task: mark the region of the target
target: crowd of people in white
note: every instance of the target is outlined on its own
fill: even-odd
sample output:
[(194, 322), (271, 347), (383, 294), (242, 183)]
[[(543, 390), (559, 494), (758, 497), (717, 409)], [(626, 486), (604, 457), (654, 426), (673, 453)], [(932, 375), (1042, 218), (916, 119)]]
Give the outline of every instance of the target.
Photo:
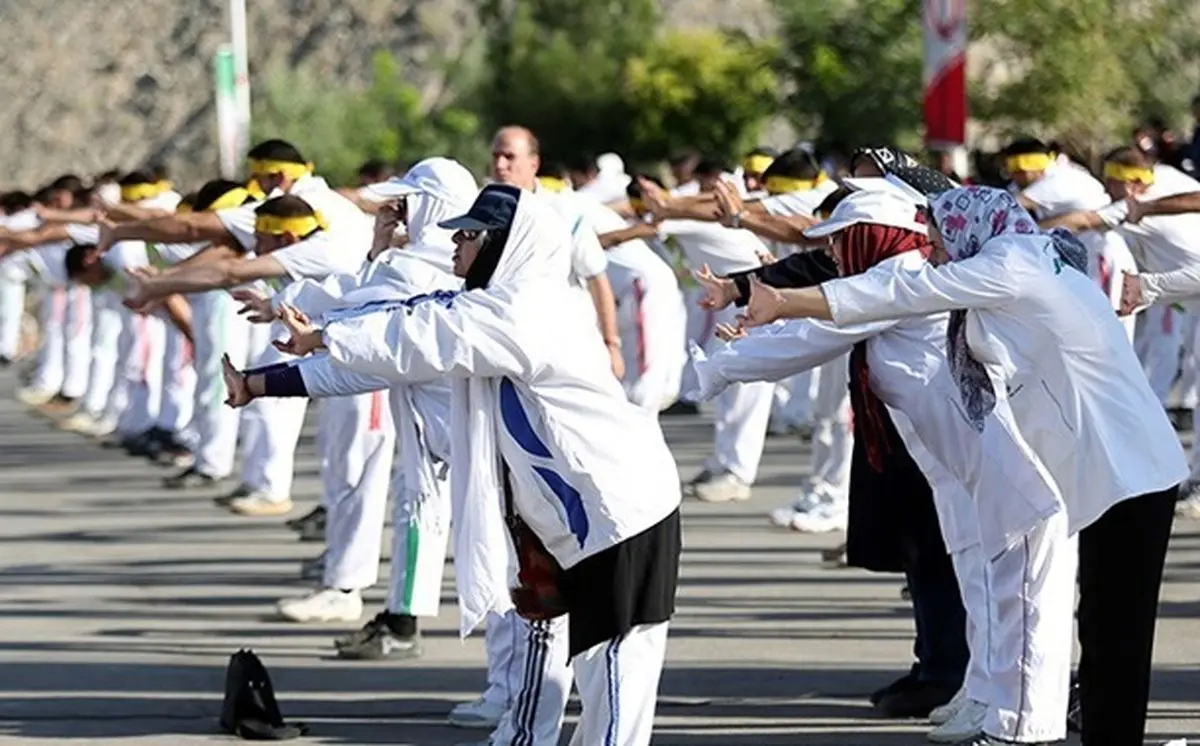
[[(213, 179), (185, 197), (154, 169), (102, 175), (89, 184), (65, 175), (37, 192), (0, 195), (0, 363), (32, 360), (18, 398), (67, 429), (178, 470), (163, 480), (164, 490), (211, 492), (219, 507), (248, 518), (289, 515), (295, 451), (310, 400), (317, 400), (322, 502), (288, 526), (326, 549), (300, 569), (316, 590), (278, 603), (278, 614), (292, 622), (360, 622), (383, 555), (391, 557), (386, 608), (335, 644), (339, 657), (375, 660), (421, 656), (420, 619), (438, 615), (446, 558), (452, 549), (463, 636), (486, 624), (488, 690), (452, 710), (451, 724), (490, 729), (492, 746), (557, 745), (572, 684), (584, 703), (572, 745), (649, 744), (681, 556), (680, 500), (739, 501), (750, 498), (767, 436), (795, 433), (811, 441), (811, 476), (769, 520), (797, 532), (847, 532), (828, 563), (904, 574), (916, 624), (915, 664), (871, 699), (884, 716), (931, 718), (930, 740), (943, 743), (1052, 743), (1079, 727), (1086, 745), (1143, 742), (1159, 585), (1173, 517), (1200, 518), (1200, 459), (1190, 469), (1166, 409), (1197, 404), (1195, 299), (1200, 289), (1200, 183), (1131, 146), (1111, 151), (1097, 175), (1034, 139), (1015, 140), (1003, 153), (1010, 189), (964, 186), (891, 148), (863, 148), (838, 170), (806, 149), (756, 149), (736, 168), (689, 153), (671, 160), (672, 187), (648, 173), (629, 174), (615, 153), (562, 166), (542, 162), (535, 134), (515, 125), (496, 132), (487, 184), (451, 157), (428, 157), (397, 177), (367, 166), (357, 189), (333, 189), (291, 143), (269, 139), (250, 150), (247, 183)], [(704, 469), (682, 483), (658, 417), (692, 415), (711, 401), (714, 442)], [(1077, 582), (1080, 665), (1071, 676)], [(394, 540), (382, 549), (390, 495)]]

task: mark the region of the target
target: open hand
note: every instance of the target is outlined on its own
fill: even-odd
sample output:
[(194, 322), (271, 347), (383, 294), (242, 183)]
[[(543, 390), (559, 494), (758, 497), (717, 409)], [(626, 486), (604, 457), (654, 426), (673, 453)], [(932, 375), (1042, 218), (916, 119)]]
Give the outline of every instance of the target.
[(764, 284), (757, 277), (751, 276), (750, 281), (750, 296), (744, 313), (738, 317), (739, 324), (744, 328), (762, 326), (773, 322), (781, 318), (784, 306), (784, 296), (780, 291)]
[(258, 324), (269, 323), (275, 320), (277, 316), (271, 302), (271, 298), (255, 290), (247, 288), (243, 288), (232, 291), (231, 296), (243, 304), (237, 313), (246, 317), (248, 321)]
[(1123, 278), (1120, 306), (1118, 312), (1120, 316), (1130, 315), (1145, 305), (1141, 280), (1138, 275), (1125, 272)]
[(665, 214), (670, 200), (670, 194), (656, 183), (638, 176), (638, 183), (642, 192), (642, 200), (648, 212), (656, 216), (661, 216)]
[(234, 367), (228, 354), (222, 356), (223, 377), (227, 394), (225, 402), (229, 407), (238, 408), (246, 406), (253, 398), (250, 393), (246, 377)]
[(700, 284), (705, 294), (699, 303), (701, 308), (714, 311), (726, 308), (737, 299), (737, 288), (733, 280), (726, 278), (721, 278), (714, 275), (706, 263), (697, 271), (693, 272), (693, 276)]
[(99, 234), (97, 239), (95, 256), (101, 256), (108, 252), (117, 241), (115, 236), (116, 224), (106, 218), (100, 218), (96, 223), (99, 229)]
[(729, 342), (746, 337), (747, 335), (746, 330), (739, 321), (732, 324), (718, 323), (715, 327), (715, 333), (718, 338), (724, 341)]
[(276, 340), (272, 344), (282, 352), (298, 356), (302, 356), (322, 347), (323, 343), (320, 330), (314, 328), (310, 319), (298, 309), (289, 305), (283, 305), (278, 310), (278, 318), (288, 330), (291, 336), (288, 340)]
[(405, 209), (399, 200), (390, 200), (379, 205), (374, 224), (373, 243), (367, 258), (373, 260), (385, 251), (392, 247), (393, 238), (404, 216)]
[(1127, 211), (1124, 221), (1129, 224), (1138, 224), (1147, 214), (1144, 203), (1135, 197), (1131, 196), (1125, 199)]

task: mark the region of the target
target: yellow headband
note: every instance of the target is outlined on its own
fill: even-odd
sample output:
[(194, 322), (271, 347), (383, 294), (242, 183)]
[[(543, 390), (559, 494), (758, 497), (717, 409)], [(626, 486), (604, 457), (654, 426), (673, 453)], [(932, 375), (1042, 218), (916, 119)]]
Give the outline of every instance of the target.
[(314, 168), (312, 163), (301, 164), (293, 162), (272, 160), (250, 159), (249, 164), (251, 175), (281, 175), (292, 180), (296, 180), (313, 172)]
[(254, 197), (257, 200), (264, 200), (267, 196), (265, 192), (256, 180), (252, 178), (247, 183), (245, 187), (250, 196)]
[(121, 196), (123, 202), (134, 203), (153, 198), (169, 190), (171, 186), (169, 182), (160, 181), (155, 183), (143, 183), (124, 186), (121, 187)]
[(1137, 182), (1148, 185), (1153, 184), (1155, 180), (1153, 170), (1149, 168), (1132, 167), (1110, 162), (1104, 163), (1103, 175), (1105, 179), (1124, 182)]
[(185, 214), (194, 212), (192, 205), (182, 202), (177, 205), (176, 210), (176, 214)]
[(766, 179), (764, 186), (767, 192), (773, 195), (814, 189), (828, 180), (827, 175), (822, 171), (813, 179), (799, 179), (782, 176), (771, 176)]
[(641, 199), (635, 198), (631, 198), (627, 201), (629, 201), (630, 207), (636, 212), (644, 212), (646, 208), (645, 202)]
[(747, 157), (743, 162), (743, 172), (750, 174), (762, 174), (775, 161), (772, 157), (767, 155), (756, 154)]
[(551, 176), (539, 176), (537, 179), (540, 185), (547, 190), (553, 192), (563, 192), (568, 190), (568, 182), (560, 178)]
[(281, 235), (288, 234), (298, 237), (304, 237), (319, 229), (328, 229), (328, 223), (318, 210), (312, 216), (292, 217), (286, 218), (270, 215), (258, 215), (255, 224), (255, 232), (270, 235)]
[(1021, 172), (1043, 172), (1052, 165), (1054, 160), (1051, 155), (1044, 153), (1027, 153), (1007, 157), (1005, 161), (1005, 169), (1010, 174)]
[(215, 212), (219, 210), (230, 208), (237, 207), (245, 203), (247, 199), (252, 197), (251, 193), (247, 188), (237, 187), (230, 190), (219, 197), (210, 204), (207, 209), (208, 212)]

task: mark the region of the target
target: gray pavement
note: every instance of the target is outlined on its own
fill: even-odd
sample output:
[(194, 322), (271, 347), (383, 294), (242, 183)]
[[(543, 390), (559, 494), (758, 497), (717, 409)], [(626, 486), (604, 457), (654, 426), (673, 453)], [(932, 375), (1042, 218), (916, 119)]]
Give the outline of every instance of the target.
[[(275, 600), (306, 590), (297, 578), (300, 561), (319, 552), (319, 545), (298, 543), (278, 520), (237, 518), (215, 508), (208, 497), (165, 494), (157, 485), (165, 472), (58, 430), (12, 401), (13, 376), (0, 374), (0, 744), (198, 744), (231, 741), (215, 733), (227, 656), (246, 645), (256, 650), (270, 669), (286, 717), (312, 724), (312, 735), (295, 743), (448, 745), (473, 740), (475, 734), (443, 725), (450, 705), (476, 697), (484, 685), (482, 637), (459, 641), (449, 578), (442, 617), (426, 627), (426, 655), (415, 662), (367, 664), (332, 660), (331, 640), (346, 627), (291, 625), (269, 619)], [(661, 689), (655, 743), (664, 746), (880, 745), (924, 743), (921, 723), (883, 721), (871, 715), (865, 695), (898, 675), (909, 663), (912, 627), (898, 578), (819, 568), (819, 552), (841, 537), (796, 535), (769, 527), (766, 511), (789, 500), (808, 463), (807, 447), (789, 438), (769, 440), (761, 481), (751, 502), (730, 506), (686, 504), (683, 584)], [(1176, 527), (1160, 621), (1151, 728), (1157, 741), (1200, 733), (1200, 628), (1200, 534), (1195, 523)], [(665, 422), (683, 477), (697, 469), (711, 436), (704, 418), (675, 418)], [(298, 512), (313, 505), (319, 490), (310, 429), (300, 447), (296, 493)], [(382, 604), (382, 589), (367, 594), (372, 614)]]

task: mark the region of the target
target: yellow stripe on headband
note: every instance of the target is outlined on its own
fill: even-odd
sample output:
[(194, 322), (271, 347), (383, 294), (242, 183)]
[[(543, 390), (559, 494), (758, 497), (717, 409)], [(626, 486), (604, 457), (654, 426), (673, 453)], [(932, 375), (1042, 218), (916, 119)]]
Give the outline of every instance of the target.
[(1054, 159), (1051, 155), (1043, 153), (1027, 153), (1006, 157), (1005, 162), (1005, 169), (1010, 174), (1021, 172), (1041, 172), (1046, 170), (1054, 163)]
[(766, 191), (772, 195), (811, 190), (825, 183), (828, 179), (827, 175), (822, 171), (813, 179), (799, 179), (777, 175), (768, 177), (764, 184)]
[(177, 205), (176, 210), (176, 214), (185, 214), (194, 212), (192, 205), (182, 202)]
[(236, 187), (223, 194), (215, 200), (208, 206), (207, 211), (211, 212), (240, 206), (245, 203), (247, 199), (252, 198), (252, 194), (248, 189), (240, 187)]
[(249, 164), (250, 173), (255, 176), (264, 175), (281, 175), (292, 180), (296, 180), (313, 172), (314, 168), (312, 163), (301, 164), (293, 162), (272, 160), (250, 159)]
[(628, 200), (632, 210), (636, 212), (641, 213), (646, 211), (646, 205), (643, 199), (636, 198), (631, 198)]
[(536, 179), (542, 187), (549, 191), (557, 193), (567, 191), (569, 186), (567, 181), (560, 178), (549, 176), (540, 176)]
[(328, 229), (328, 223), (318, 210), (312, 216), (292, 217), (287, 218), (270, 215), (258, 215), (255, 224), (255, 232), (270, 235), (283, 235), (288, 234), (298, 237), (304, 237), (319, 229)]
[(250, 179), (247, 183), (245, 187), (248, 193), (257, 200), (264, 200), (267, 195), (259, 183), (254, 179)]
[(160, 181), (155, 183), (145, 183), (129, 185), (121, 187), (121, 196), (123, 202), (134, 203), (153, 198), (158, 196), (169, 190), (171, 186), (169, 182), (164, 182)]
[(770, 165), (775, 161), (773, 157), (766, 155), (750, 155), (743, 162), (743, 172), (750, 174), (761, 174), (765, 172)]
[(1103, 175), (1105, 179), (1123, 182), (1137, 182), (1148, 185), (1153, 184), (1155, 180), (1153, 170), (1149, 168), (1133, 167), (1111, 162), (1104, 163)]

